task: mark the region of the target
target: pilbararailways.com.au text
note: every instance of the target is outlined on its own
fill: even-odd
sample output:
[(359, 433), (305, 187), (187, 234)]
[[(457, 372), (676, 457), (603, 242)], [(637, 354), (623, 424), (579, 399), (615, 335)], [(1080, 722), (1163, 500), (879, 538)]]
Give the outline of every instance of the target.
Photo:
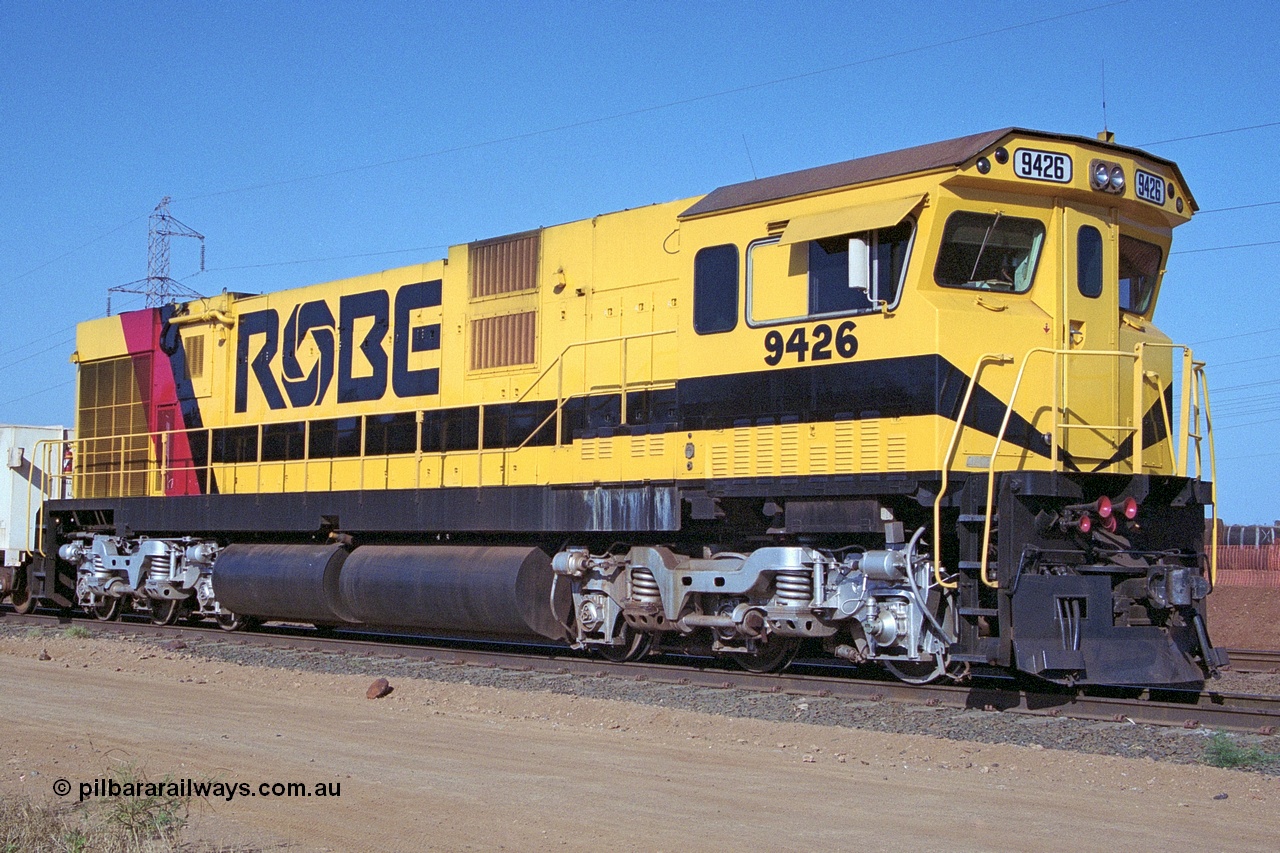
[[(247, 782), (229, 782), (187, 779), (177, 780), (119, 782), (113, 779), (98, 779), (78, 783), (79, 802), (92, 798), (140, 797), (215, 798), (229, 802), (239, 797), (341, 797), (341, 782), (323, 781), (313, 783), (295, 782), (263, 782), (255, 786)], [(65, 796), (71, 792), (71, 783), (65, 779), (57, 779), (53, 785), (54, 794)]]

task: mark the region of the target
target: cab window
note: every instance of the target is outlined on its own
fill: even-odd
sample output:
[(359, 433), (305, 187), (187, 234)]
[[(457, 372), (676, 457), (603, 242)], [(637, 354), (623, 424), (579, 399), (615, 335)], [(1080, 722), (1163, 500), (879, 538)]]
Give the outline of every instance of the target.
[(1158, 278), (1164, 252), (1159, 246), (1122, 234), (1119, 238), (1119, 303), (1122, 310), (1143, 315), (1150, 306)]
[(732, 243), (700, 249), (695, 256), (694, 283), (694, 329), (699, 334), (709, 334), (730, 331), (736, 326), (738, 314), (738, 247)]
[(898, 302), (914, 235), (914, 221), (906, 220), (896, 226), (852, 234), (845, 234), (780, 246), (778, 237), (756, 241), (748, 249), (749, 324), (757, 325), (815, 318), (878, 312), (884, 305), (893, 306)]
[(1039, 220), (973, 212), (956, 212), (947, 219), (935, 272), (935, 279), (940, 286), (1024, 293), (1031, 287), (1045, 235), (1045, 226)]
[(1085, 297), (1096, 298), (1101, 295), (1103, 288), (1103, 244), (1101, 233), (1094, 227), (1086, 225), (1079, 228), (1077, 240), (1077, 283), (1079, 292)]

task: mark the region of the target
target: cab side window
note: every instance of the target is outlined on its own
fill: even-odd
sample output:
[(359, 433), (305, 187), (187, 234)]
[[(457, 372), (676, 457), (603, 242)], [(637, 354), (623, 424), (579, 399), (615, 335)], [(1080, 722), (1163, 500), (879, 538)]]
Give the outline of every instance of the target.
[(694, 263), (694, 329), (699, 334), (709, 334), (730, 331), (736, 327), (738, 312), (738, 272), (739, 262), (737, 245), (726, 244), (701, 249), (696, 253)]
[(757, 241), (750, 246), (748, 259), (749, 325), (761, 325), (824, 317), (853, 315), (880, 311), (882, 305), (896, 305), (900, 296), (914, 234), (914, 221), (905, 220), (895, 226), (786, 244), (775, 237)]
[(1094, 227), (1086, 225), (1079, 228), (1077, 240), (1077, 282), (1079, 291), (1084, 297), (1095, 298), (1101, 296), (1103, 285), (1103, 242), (1100, 232)]

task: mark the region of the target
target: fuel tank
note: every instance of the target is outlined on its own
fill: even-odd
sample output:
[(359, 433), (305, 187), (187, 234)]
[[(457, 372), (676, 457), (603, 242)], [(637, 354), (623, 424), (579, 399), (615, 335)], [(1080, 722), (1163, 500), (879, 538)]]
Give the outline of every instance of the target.
[(212, 576), (214, 593), (220, 604), (234, 613), (246, 616), (334, 625), (355, 622), (344, 607), (339, 591), (339, 575), (350, 553), (339, 545), (234, 544), (224, 549), (217, 557)]
[(338, 584), (346, 614), (365, 624), (414, 628), (445, 634), (564, 639), (564, 624), (571, 608), (571, 595), (567, 584), (558, 585), (554, 607), (551, 600), (553, 574), (549, 556), (539, 548), (500, 546), (361, 546), (351, 553), (342, 568)]

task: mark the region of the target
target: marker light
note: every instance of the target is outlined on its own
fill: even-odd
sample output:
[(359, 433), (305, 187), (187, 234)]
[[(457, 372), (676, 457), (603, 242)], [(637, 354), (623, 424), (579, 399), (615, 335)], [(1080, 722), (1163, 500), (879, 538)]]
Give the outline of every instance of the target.
[(1091, 517), (1087, 514), (1083, 514), (1076, 522), (1076, 526), (1080, 533), (1087, 534), (1091, 531), (1093, 525)]
[(1105, 519), (1111, 517), (1113, 512), (1113, 506), (1111, 500), (1106, 496), (1102, 496), (1097, 501), (1095, 507), (1095, 511), (1101, 518)]
[(1117, 528), (1117, 521), (1115, 515), (1109, 515), (1102, 520), (1102, 528), (1109, 532), (1115, 532)]
[(1138, 504), (1135, 498), (1131, 496), (1125, 499), (1121, 505), (1120, 512), (1124, 518), (1131, 521), (1136, 518), (1138, 511)]

